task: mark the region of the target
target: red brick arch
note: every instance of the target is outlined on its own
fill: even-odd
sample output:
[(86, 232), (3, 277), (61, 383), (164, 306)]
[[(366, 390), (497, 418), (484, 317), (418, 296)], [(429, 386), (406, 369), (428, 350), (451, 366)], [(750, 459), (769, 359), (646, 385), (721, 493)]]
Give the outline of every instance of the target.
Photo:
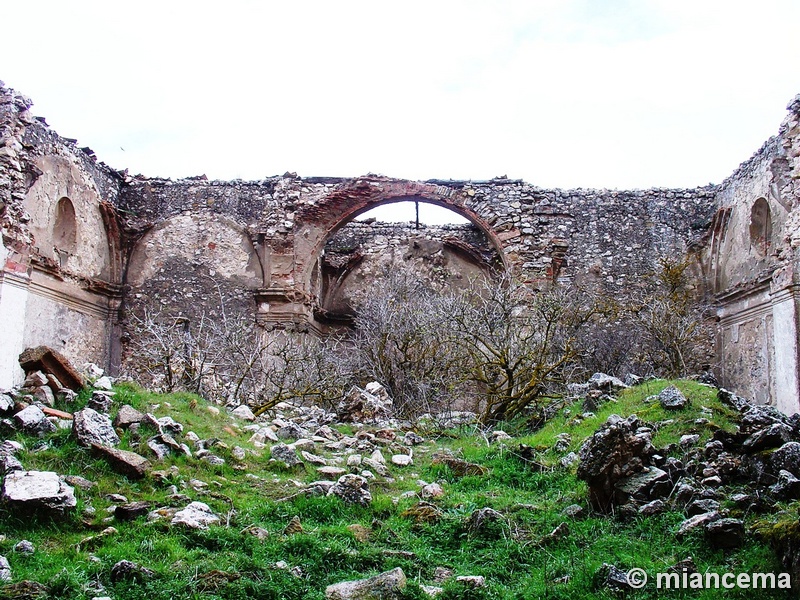
[(303, 256), (304, 269), (298, 274), (305, 290), (310, 290), (312, 268), (319, 257), (328, 239), (337, 231), (358, 216), (378, 206), (405, 201), (418, 201), (447, 208), (467, 219), (481, 230), (496, 250), (505, 268), (507, 264), (502, 241), (489, 223), (486, 215), (479, 214), (471, 205), (469, 192), (463, 189), (429, 183), (373, 177), (365, 177), (350, 181), (343, 186), (334, 190), (320, 201), (299, 211), (296, 220), (295, 246), (296, 256)]

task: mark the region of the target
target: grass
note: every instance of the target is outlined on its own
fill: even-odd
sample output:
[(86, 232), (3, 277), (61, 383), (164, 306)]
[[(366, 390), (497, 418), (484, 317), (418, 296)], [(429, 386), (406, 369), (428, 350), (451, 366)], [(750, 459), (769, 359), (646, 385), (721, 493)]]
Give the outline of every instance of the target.
[[(28, 449), (19, 457), (26, 468), (80, 475), (98, 483), (90, 490), (77, 489), (78, 509), (63, 521), (21, 519), (7, 512), (0, 513), (0, 553), (8, 558), (16, 581), (34, 580), (48, 585), (50, 598), (81, 600), (105, 594), (117, 599), (240, 598), (322, 599), (326, 585), (402, 567), (410, 582), (404, 598), (426, 598), (419, 586), (432, 584), (436, 567), (447, 567), (457, 575), (483, 575), (487, 588), (471, 590), (451, 580), (444, 585), (443, 599), (614, 598), (614, 593), (596, 586), (595, 573), (605, 561), (624, 569), (640, 567), (652, 575), (691, 555), (701, 572), (783, 571), (769, 545), (750, 533), (743, 548), (725, 552), (709, 547), (700, 534), (677, 540), (674, 533), (685, 516), (674, 511), (625, 523), (593, 513), (578, 521), (562, 516), (563, 509), (577, 503), (588, 511), (586, 486), (575, 477), (575, 468), (561, 468), (557, 461), (588, 438), (611, 414), (636, 415), (656, 428), (654, 443), (658, 449), (677, 442), (684, 433), (699, 433), (704, 444), (716, 429), (735, 430), (736, 414), (718, 401), (712, 389), (690, 381), (652, 381), (626, 391), (589, 417), (576, 419), (582, 412), (580, 402), (566, 407), (541, 430), (530, 434), (521, 423), (503, 424), (515, 439), (491, 445), (473, 430), (452, 431), (415, 448), (414, 466), (390, 469), (395, 480), (372, 482), (373, 503), (368, 507), (348, 505), (335, 498), (304, 496), (281, 500), (299, 491), (293, 480), (306, 484), (317, 479), (313, 465), (287, 471), (269, 462), (269, 449), (254, 449), (242, 424), (224, 413), (213, 414), (203, 399), (186, 394), (156, 395), (126, 384), (116, 388), (116, 406), (126, 403), (160, 417), (169, 415), (203, 439), (216, 438), (222, 443), (213, 448), (227, 463), (217, 468), (192, 458), (173, 458), (154, 465), (158, 470), (176, 466), (179, 472), (161, 483), (152, 478), (134, 482), (118, 475), (75, 443), (66, 430), (39, 441), (18, 436)], [(191, 499), (206, 502), (224, 522), (208, 531), (189, 531), (147, 521), (121, 522), (109, 516), (107, 494), (120, 493), (131, 501), (147, 500), (155, 507), (183, 506), (189, 501), (170, 499), (170, 484)], [(440, 482), (446, 495), (433, 501), (441, 513), (436, 522), (419, 522), (402, 514), (420, 499), (403, 497), (402, 492), (419, 489), (418, 479)], [(446, 466), (432, 463), (431, 455), (441, 447), (489, 469), (488, 475), (457, 478)], [(762, 515), (745, 523), (763, 531), (796, 533), (796, 505), (786, 505), (781, 515)], [(156, 572), (151, 580), (111, 583), (111, 566), (125, 558)], [(672, 382), (691, 400), (686, 410), (667, 414), (658, 403), (645, 401)], [(504, 517), (483, 531), (473, 532), (467, 523), (473, 510), (491, 506)], [(671, 598), (717, 598), (720, 590), (686, 590), (666, 593)], [(139, 439), (124, 433), (121, 447), (147, 455), (145, 431)], [(536, 460), (547, 468), (539, 470), (520, 457), (519, 443), (536, 448)], [(22, 538), (33, 542), (37, 552), (27, 557), (11, 549)], [(300, 516), (304, 532), (285, 536), (282, 531), (293, 516)], [(569, 448), (559, 453), (551, 449), (558, 434), (566, 432), (571, 436)], [(649, 586), (627, 598), (655, 598), (665, 593)], [(548, 534), (565, 521), (570, 535), (549, 541)], [(244, 462), (235, 461), (230, 451), (236, 444), (249, 451)], [(783, 591), (758, 590), (760, 598), (788, 598)], [(264, 541), (244, 531), (257, 526), (270, 532)], [(748, 598), (751, 590), (727, 590), (728, 598)], [(192, 478), (209, 484), (199, 493), (187, 485)], [(355, 535), (352, 525), (360, 525), (367, 538)], [(110, 525), (118, 531), (109, 535), (98, 535)], [(312, 452), (331, 456), (319, 446)], [(70, 410), (87, 400), (85, 393)]]

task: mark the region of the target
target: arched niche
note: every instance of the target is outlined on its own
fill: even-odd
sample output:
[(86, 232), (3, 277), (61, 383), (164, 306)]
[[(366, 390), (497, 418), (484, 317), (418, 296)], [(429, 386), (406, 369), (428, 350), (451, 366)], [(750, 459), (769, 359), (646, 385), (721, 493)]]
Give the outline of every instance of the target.
[(761, 197), (756, 200), (751, 208), (749, 228), (750, 245), (759, 256), (766, 256), (769, 252), (772, 242), (772, 216), (769, 204), (765, 198)]
[(76, 254), (77, 246), (78, 234), (76, 214), (74, 206), (71, 200), (66, 197), (62, 197), (57, 203), (55, 207), (55, 213), (52, 239), (54, 248), (58, 254), (64, 253), (70, 255)]

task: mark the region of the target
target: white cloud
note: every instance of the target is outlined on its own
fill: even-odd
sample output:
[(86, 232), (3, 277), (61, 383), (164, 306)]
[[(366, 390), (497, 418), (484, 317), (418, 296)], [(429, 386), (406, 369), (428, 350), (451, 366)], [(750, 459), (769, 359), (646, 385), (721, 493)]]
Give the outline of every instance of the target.
[(800, 90), (800, 40), (795, 31), (800, 5), (790, 0), (764, 0), (760, 3), (673, 0), (457, 1), (387, 3), (342, 1), (254, 2), (65, 2), (33, 0), (4, 6), (4, 44), (8, 49), (0, 78), (35, 100), (35, 113), (44, 115), (57, 131), (90, 146), (110, 165), (148, 174), (177, 177), (205, 172), (211, 177), (255, 179), (292, 170), (304, 175), (354, 176), (371, 171), (404, 178), (488, 178), (505, 174), (547, 187), (614, 187), (691, 186), (720, 181), (777, 131), (787, 102)]

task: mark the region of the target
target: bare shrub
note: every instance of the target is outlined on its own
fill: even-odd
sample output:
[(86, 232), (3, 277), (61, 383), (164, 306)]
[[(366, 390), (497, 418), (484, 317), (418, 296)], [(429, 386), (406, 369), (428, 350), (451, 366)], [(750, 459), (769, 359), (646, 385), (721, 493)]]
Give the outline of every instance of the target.
[(410, 273), (401, 270), (384, 274), (368, 295), (359, 298), (355, 327), (351, 340), (355, 362), (363, 380), (375, 379), (387, 388), (399, 413), (408, 416), (449, 408), (458, 400), (464, 403), (466, 391), (461, 375), (464, 357), (459, 346), (453, 344), (449, 328), (448, 317), (454, 297), (435, 291)]
[(578, 332), (597, 310), (593, 297), (573, 288), (555, 288), (537, 291), (507, 277), (499, 282), (487, 282), (476, 293), (453, 304), (450, 317), (452, 343), (458, 345), (469, 359), (464, 365), (464, 377), (478, 385), (483, 398), (480, 419), (486, 424), (514, 418), (533, 406), (556, 384), (563, 383), (568, 373), (574, 368), (580, 354)]

